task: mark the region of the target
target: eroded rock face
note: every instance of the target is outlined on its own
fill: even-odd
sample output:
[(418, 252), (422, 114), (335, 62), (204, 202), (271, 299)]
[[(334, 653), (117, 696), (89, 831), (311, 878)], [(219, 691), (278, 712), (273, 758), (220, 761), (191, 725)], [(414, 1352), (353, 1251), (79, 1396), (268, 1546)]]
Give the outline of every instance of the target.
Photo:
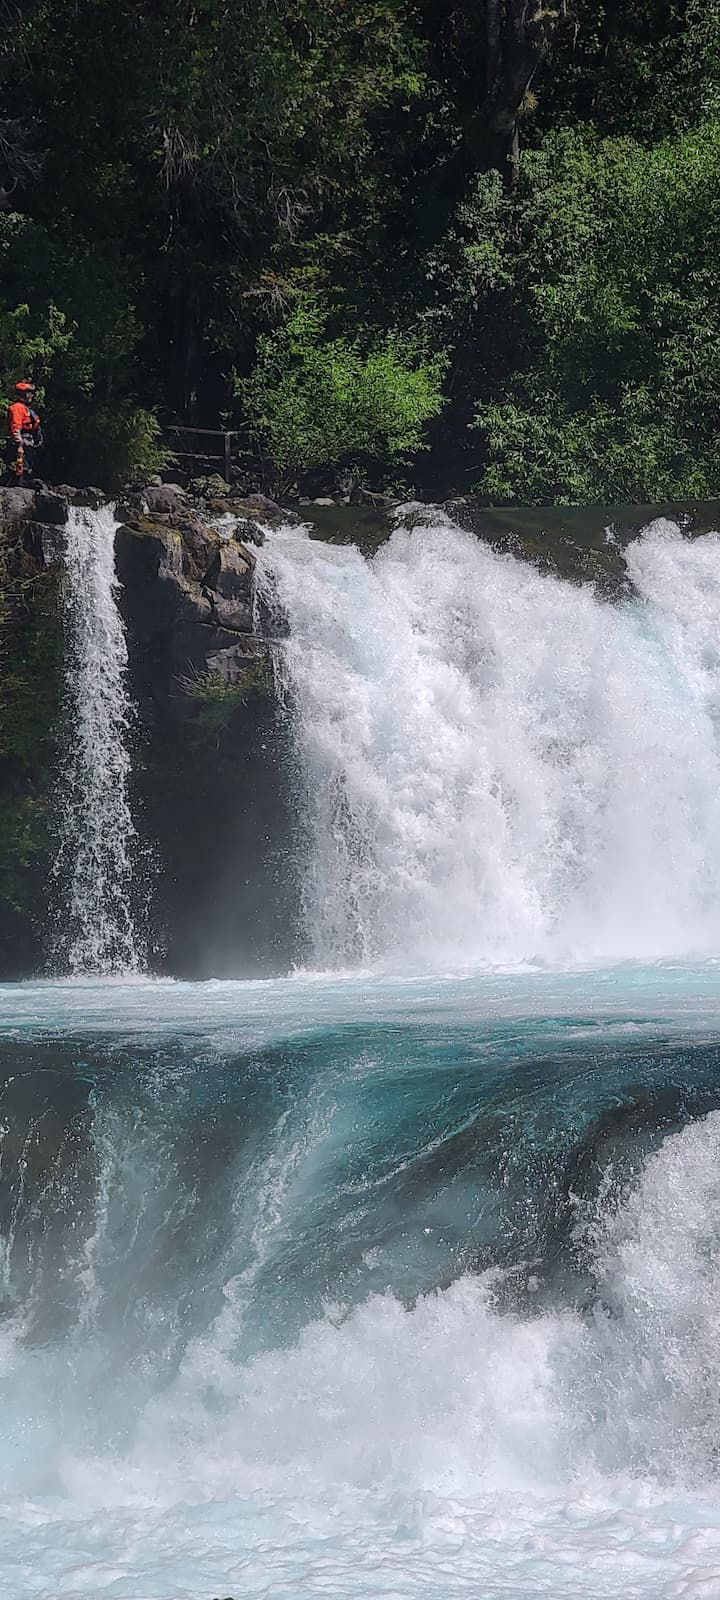
[(0, 979), (14, 979), (41, 970), (44, 956), (43, 933), (47, 910), (47, 884), (55, 843), (52, 833), (55, 733), (60, 713), (62, 678), (62, 636), (60, 623), (59, 582), (64, 553), (64, 528), (57, 522), (39, 520), (42, 513), (59, 517), (62, 505), (49, 506), (33, 489), (1, 489), (0, 494), (0, 620), (1, 626), (0, 675), (0, 810), (2, 814), (2, 850), (0, 854)]
[(34, 517), (36, 497), (35, 491), (29, 488), (0, 488), (0, 525), (7, 527), (14, 527)]
[(187, 499), (187, 494), (179, 485), (169, 484), (158, 486), (148, 486), (143, 492), (143, 497), (148, 513), (167, 513), (174, 514), (182, 510)]
[[(133, 495), (116, 539), (119, 600), (127, 631), (129, 689), (136, 712), (128, 732), (133, 810), (147, 855), (137, 870), (148, 873), (149, 939), (154, 969), (194, 977), (284, 971), (296, 955), (297, 881), (293, 864), (296, 821), (284, 714), (275, 697), (261, 624), (254, 625), (252, 592), (255, 562), (251, 546), (237, 531), (260, 542), (263, 530), (249, 513), (239, 523), (233, 507), (222, 533), (181, 498), (176, 509), (146, 513), (145, 490)], [(0, 789), (4, 831), (4, 859), (0, 865), (0, 979), (25, 976), (43, 970), (48, 954), (47, 884), (57, 843), (54, 826), (59, 738), (68, 736), (62, 722), (63, 663), (62, 594), (67, 520), (71, 504), (94, 504), (94, 495), (65, 487), (0, 491), (0, 612), (3, 624), (0, 728), (3, 732)]]
[(286, 524), (298, 525), (301, 519), (292, 511), (280, 505), (263, 494), (259, 493), (234, 499), (230, 507), (239, 517), (246, 516), (254, 518), (271, 526)]
[(296, 513), (261, 493), (242, 494), (235, 486), (226, 484), (222, 478), (215, 474), (207, 477), (195, 479), (189, 484), (189, 493), (193, 500), (205, 510), (214, 515), (233, 515), (245, 524), (242, 536), (247, 542), (262, 543), (264, 538), (260, 524), (274, 527), (289, 523), (297, 526), (301, 520)]
[(0, 488), (0, 570), (5, 580), (27, 580), (62, 565), (65, 545), (64, 526), (67, 522), (69, 506), (65, 496), (55, 491), (26, 488)]
[(283, 709), (274, 696), (268, 642), (253, 622), (254, 556), (244, 541), (224, 537), (203, 518), (186, 509), (179, 515), (134, 516), (116, 533), (116, 565), (121, 587), (119, 601), (127, 630), (130, 692), (138, 714), (134, 734), (133, 781), (136, 812), (156, 865), (152, 894), (153, 933), (161, 953), (158, 967), (181, 977), (232, 976), (286, 969), (297, 953), (298, 881), (294, 868), (296, 820)]
[(116, 568), (122, 588), (121, 605), (129, 639), (134, 691), (147, 721), (186, 714), (188, 697), (212, 693), (214, 678), (225, 684), (239, 685), (266, 655), (265, 642), (254, 633), (252, 595), (254, 559), (247, 547), (236, 539), (225, 539), (212, 527), (189, 511), (173, 517), (165, 513), (131, 519), (116, 534)]

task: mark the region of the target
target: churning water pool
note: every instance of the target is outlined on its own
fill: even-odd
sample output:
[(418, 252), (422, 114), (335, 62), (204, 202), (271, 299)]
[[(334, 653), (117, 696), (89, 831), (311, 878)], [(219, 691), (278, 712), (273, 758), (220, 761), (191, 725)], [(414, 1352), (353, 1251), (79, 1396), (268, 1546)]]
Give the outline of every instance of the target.
[(87, 982), (32, 983), (0, 989), (0, 1404), (0, 1572), (2, 1592), (16, 1600), (212, 1600), (213, 1596), (511, 1600), (695, 1600), (720, 1594), (720, 965), (714, 962), (551, 974), (540, 969), (427, 979), (324, 976), (251, 983)]

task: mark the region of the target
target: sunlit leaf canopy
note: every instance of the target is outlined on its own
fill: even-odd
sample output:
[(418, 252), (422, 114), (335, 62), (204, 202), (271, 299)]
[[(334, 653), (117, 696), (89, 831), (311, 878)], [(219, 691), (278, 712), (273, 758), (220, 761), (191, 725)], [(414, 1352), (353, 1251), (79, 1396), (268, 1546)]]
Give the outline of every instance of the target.
[(429, 494), (473, 487), (491, 499), (537, 501), (640, 500), (720, 493), (717, 374), (720, 369), (719, 269), (720, 25), (717, 8), (694, 0), (628, 0), (529, 7), (516, 1), (364, 0), (142, 0), (38, 0), (4, 5), (0, 54), (5, 106), (0, 135), (0, 381), (6, 395), (17, 376), (31, 370), (50, 419), (51, 462), (59, 474), (112, 481), (158, 464), (158, 422), (236, 427), (271, 485), (353, 464), (378, 488), (401, 472)]

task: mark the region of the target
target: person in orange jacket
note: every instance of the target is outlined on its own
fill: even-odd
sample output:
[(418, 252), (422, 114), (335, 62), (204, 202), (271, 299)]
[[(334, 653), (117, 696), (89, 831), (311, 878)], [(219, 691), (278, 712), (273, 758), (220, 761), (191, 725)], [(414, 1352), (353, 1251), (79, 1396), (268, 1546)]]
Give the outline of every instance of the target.
[(8, 407), (8, 428), (12, 455), (10, 472), (13, 485), (20, 488), (35, 476), (35, 454), (43, 443), (40, 419), (32, 404), (34, 397), (34, 386), (27, 380), (21, 380), (15, 386), (16, 399)]

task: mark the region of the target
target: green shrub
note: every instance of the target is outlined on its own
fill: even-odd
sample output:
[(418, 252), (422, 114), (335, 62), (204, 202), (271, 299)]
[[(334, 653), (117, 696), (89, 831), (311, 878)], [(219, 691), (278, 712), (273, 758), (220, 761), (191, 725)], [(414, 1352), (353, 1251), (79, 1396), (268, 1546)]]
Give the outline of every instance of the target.
[(268, 663), (264, 657), (250, 665), (237, 682), (229, 682), (218, 672), (198, 669), (177, 679), (178, 687), (187, 698), (190, 714), (196, 735), (200, 740), (211, 737), (219, 748), (221, 734), (229, 727), (237, 711), (246, 705), (251, 698), (268, 693), (270, 682)]
[(134, 481), (144, 481), (167, 466), (170, 452), (162, 443), (160, 426), (154, 413), (127, 401), (115, 407), (102, 407), (93, 411), (85, 427), (80, 430), (79, 440), (73, 452), (79, 476), (105, 488), (113, 488)]
[(298, 307), (280, 329), (260, 339), (256, 364), (249, 378), (235, 380), (235, 387), (260, 450), (280, 469), (293, 472), (332, 467), (361, 457), (393, 466), (403, 465), (409, 456), (426, 447), (425, 425), (444, 405), (441, 386), (445, 363), (441, 355), (429, 359), (411, 336), (392, 334), (364, 349), (359, 339), (326, 337), (324, 313), (314, 305)]
[(720, 230), (720, 118), (710, 117), (698, 128), (648, 148), (629, 138), (600, 139), (587, 127), (548, 134), (540, 150), (526, 156), (514, 208), (513, 298), (518, 321), (532, 311), (521, 358), (497, 391), (477, 404), (476, 423), (484, 438), (488, 461), (480, 487), (494, 499), (517, 499), (525, 503), (710, 498), (720, 493), (720, 448), (717, 421), (720, 408), (720, 309), (716, 284)]

